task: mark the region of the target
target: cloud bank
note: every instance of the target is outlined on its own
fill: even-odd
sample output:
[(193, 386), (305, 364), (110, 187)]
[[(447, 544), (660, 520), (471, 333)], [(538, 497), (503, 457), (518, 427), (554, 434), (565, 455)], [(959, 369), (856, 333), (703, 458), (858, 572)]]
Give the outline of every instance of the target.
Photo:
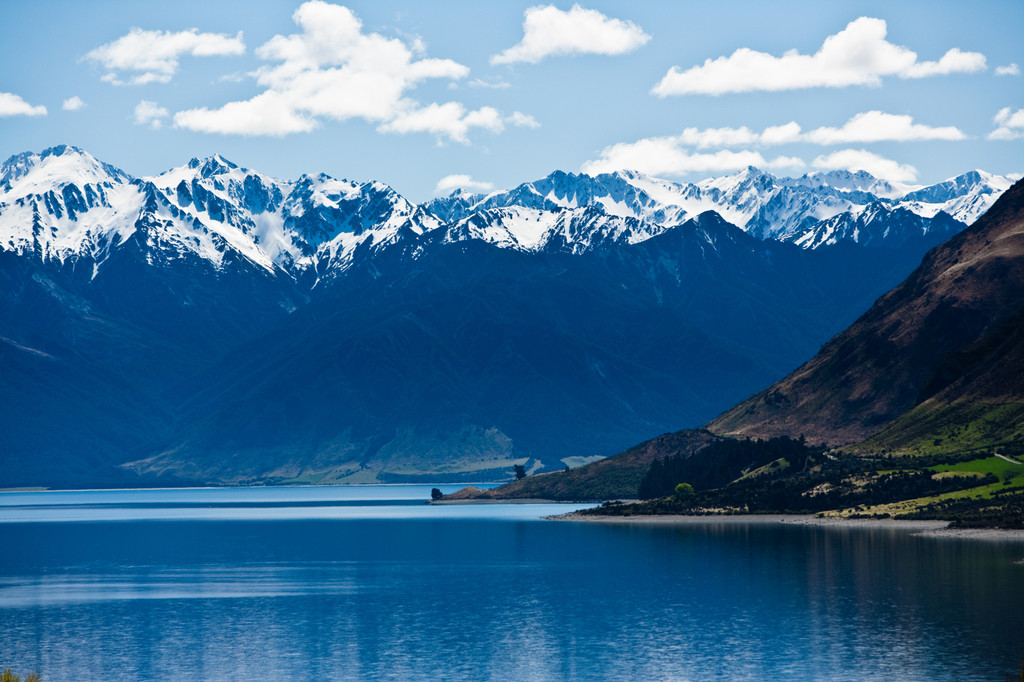
[(908, 48), (886, 41), (887, 27), (885, 20), (861, 16), (841, 31), (826, 38), (817, 52), (812, 55), (801, 54), (794, 49), (777, 56), (741, 47), (731, 55), (707, 60), (702, 65), (683, 70), (674, 65), (651, 91), (658, 96), (701, 94), (715, 95), (756, 91), (780, 91), (823, 87), (838, 88), (857, 85), (879, 86), (883, 77), (918, 78), (955, 73), (969, 73), (986, 69), (986, 58), (980, 53), (951, 48), (937, 61), (920, 62), (916, 53)]
[[(682, 175), (699, 172), (720, 172), (740, 169), (751, 165), (761, 167), (799, 169), (808, 164), (794, 156), (777, 156), (769, 160), (753, 147), (768, 147), (798, 143), (826, 146), (883, 142), (958, 141), (967, 139), (966, 135), (954, 126), (932, 126), (916, 123), (910, 115), (896, 115), (875, 110), (857, 114), (838, 127), (825, 126), (805, 131), (794, 121), (765, 128), (759, 132), (746, 127), (686, 128), (679, 135), (643, 138), (634, 142), (613, 144), (600, 151), (600, 158), (586, 162), (582, 167), (587, 174), (631, 169), (654, 175)], [(910, 182), (917, 178), (917, 169), (864, 150), (847, 149), (819, 156), (809, 165), (824, 169), (865, 170), (878, 177), (895, 182)], [(1009, 134), (1017, 135), (1008, 126), (1017, 125), (1024, 136), (1024, 109), (1012, 115), (1007, 108), (998, 114), (996, 122), (1007, 128)]]

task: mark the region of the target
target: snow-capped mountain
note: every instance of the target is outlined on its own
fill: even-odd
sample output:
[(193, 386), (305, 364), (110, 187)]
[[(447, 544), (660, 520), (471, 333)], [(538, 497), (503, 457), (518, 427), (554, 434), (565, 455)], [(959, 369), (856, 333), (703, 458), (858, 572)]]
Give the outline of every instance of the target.
[(439, 220), (380, 182), (357, 183), (320, 174), (314, 176), (304, 175), (294, 182), (283, 182), (238, 166), (218, 155), (204, 160), (192, 159), (188, 164), (168, 171), (151, 179), (180, 208), (193, 211), (206, 225), (219, 232), (232, 235), (239, 245), (257, 251), (263, 262), (272, 263), (295, 275), (311, 270), (319, 272), (344, 270), (351, 262), (353, 254), (360, 245), (366, 244), (378, 249), (394, 243), (404, 231), (417, 235), (440, 226)]
[(609, 453), (654, 434), (705, 420), (789, 371), (920, 263), (924, 250), (985, 209), (1009, 182), (977, 171), (928, 188), (899, 188), (862, 173), (831, 172), (784, 179), (753, 169), (696, 184), (680, 184), (629, 172), (593, 176), (562, 173), (487, 196), (460, 192), (417, 206), (383, 184), (309, 175), (284, 182), (216, 156), (194, 160), (153, 177), (136, 178), (71, 146), (14, 156), (0, 167), (0, 412), (7, 416), (0, 431), (0, 485), (130, 485), (139, 481), (216, 482), (330, 481), (449, 472), (531, 457), (561, 469), (559, 458)]
[(901, 198), (901, 205), (919, 215), (926, 217), (933, 217), (940, 211), (947, 213), (960, 222), (971, 223), (989, 209), (1001, 195), (1005, 191), (1013, 184), (1013, 180), (1007, 177), (990, 174), (979, 170), (974, 170), (940, 183), (909, 192)]
[[(807, 248), (818, 248), (844, 239), (874, 246), (928, 234), (931, 219), (944, 212), (964, 226), (974, 221), (1013, 183), (1009, 178), (973, 171), (930, 187), (898, 186), (864, 172), (834, 171), (809, 173), (798, 178), (781, 178), (752, 167), (733, 174), (696, 183), (675, 183), (628, 170), (592, 176), (558, 171), (540, 180), (486, 195), (472, 195), (461, 192), (431, 201), (426, 207), (452, 221), (472, 219), (482, 234), (502, 235), (504, 230), (515, 230), (523, 214), (517, 211), (508, 224), (499, 223), (503, 214), (485, 213), (495, 208), (521, 207), (535, 212), (533, 223), (553, 223), (554, 217), (543, 218), (541, 212), (552, 213), (589, 207), (616, 218), (631, 218), (648, 224), (636, 234), (652, 236), (710, 210), (758, 238), (792, 242)], [(876, 232), (853, 229), (837, 230), (837, 224), (878, 224), (881, 215), (897, 215), (902, 209), (922, 218), (916, 236), (884, 228)], [(912, 229), (908, 221), (900, 219), (904, 229)]]
[(663, 226), (634, 218), (609, 215), (593, 206), (548, 210), (512, 205), (478, 210), (445, 228), (445, 241), (450, 242), (478, 239), (502, 247), (525, 251), (557, 251), (571, 253), (581, 253), (618, 244), (633, 244), (647, 239), (664, 231)]
[(911, 211), (902, 205), (893, 208), (879, 201), (869, 204), (858, 212), (847, 211), (816, 223), (790, 241), (803, 248), (813, 249), (845, 242), (859, 244), (866, 247), (887, 246), (891, 248), (899, 247), (911, 239), (925, 238), (932, 242), (942, 241), (963, 229), (965, 225), (943, 211), (939, 211), (931, 217), (925, 217)]
[(251, 242), (229, 229), (211, 229), (193, 214), (176, 206), (151, 182), (135, 178), (79, 149), (61, 145), (37, 154), (22, 154), (11, 158), (0, 167), (0, 243), (4, 250), (25, 254), (30, 253), (44, 261), (91, 261), (94, 275), (115, 249), (133, 239), (146, 253), (147, 260), (172, 260), (193, 256), (220, 267), (228, 255), (239, 256), (271, 270), (274, 265)]
[(337, 273), (350, 266), (354, 252), (363, 244), (372, 252), (394, 243), (404, 234), (421, 234), (442, 225), (436, 217), (379, 182), (356, 183), (319, 174), (287, 183), (241, 167), (220, 156), (194, 160), (154, 177), (137, 179), (80, 149), (64, 145), (37, 154), (25, 153), (12, 157), (0, 167), (0, 250), (34, 255), (45, 261), (90, 260), (96, 273), (113, 249), (135, 237), (148, 251), (148, 260), (172, 260), (193, 255), (218, 267), (237, 258), (275, 274), (285, 273), (297, 279), (311, 273), (314, 283), (324, 273)]
[(227, 263), (247, 263), (274, 275), (284, 275), (309, 287), (338, 276), (357, 261), (430, 232), (444, 243), (476, 239), (519, 251), (553, 251), (577, 254), (647, 240), (711, 210), (756, 238), (787, 241), (812, 250), (847, 240), (870, 247), (900, 245), (909, 239), (954, 233), (979, 216), (1012, 184), (1009, 179), (976, 170), (930, 187), (899, 187), (864, 172), (830, 171), (783, 179), (754, 168), (694, 184), (670, 182), (631, 171), (592, 175), (555, 172), (539, 180), (485, 195), (460, 192), (417, 206), (381, 182), (357, 182), (316, 174), (286, 182), (240, 166), (220, 156), (197, 159), (150, 178), (136, 178), (76, 147), (62, 145), (41, 152), (16, 155), (0, 166), (0, 249), (60, 262), (87, 259), (96, 274), (114, 249), (134, 239), (152, 263), (197, 257), (220, 269)]

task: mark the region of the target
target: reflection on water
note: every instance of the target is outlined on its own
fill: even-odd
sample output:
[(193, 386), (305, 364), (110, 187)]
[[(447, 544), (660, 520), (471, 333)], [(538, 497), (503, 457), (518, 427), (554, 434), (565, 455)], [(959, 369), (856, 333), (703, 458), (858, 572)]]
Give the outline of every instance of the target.
[[(0, 666), (39, 670), (47, 681), (99, 676), (129, 680), (169, 679), (660, 679), (1001, 680), (1017, 669), (1024, 651), (1024, 567), (1012, 562), (1024, 556), (1024, 545), (914, 537), (904, 531), (713, 523), (683, 527), (598, 526), (536, 520), (547, 506), (434, 507), (409, 496), (399, 505), (387, 490), (353, 493), (392, 497), (389, 505), (348, 504), (336, 494), (273, 491), (264, 510), (252, 492), (227, 500), (220, 491), (191, 491), (192, 500), (168, 494), (86, 501), (92, 521), (62, 522), (48, 516), (54, 507), (75, 507), (74, 497), (57, 504), (37, 499), (2, 509), (0, 576)], [(179, 519), (181, 510), (207, 510), (200, 519)], [(118, 509), (117, 499), (149, 506)]]

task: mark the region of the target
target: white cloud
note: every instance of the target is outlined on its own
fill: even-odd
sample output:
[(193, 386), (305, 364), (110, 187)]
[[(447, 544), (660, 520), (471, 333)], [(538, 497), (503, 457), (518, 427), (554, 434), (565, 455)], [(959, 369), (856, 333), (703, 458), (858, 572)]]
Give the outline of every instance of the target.
[(994, 116), (993, 121), (999, 127), (987, 136), (989, 140), (1011, 140), (1024, 138), (1024, 109), (1020, 109), (1013, 111), (1008, 107), (1002, 109)]
[(62, 109), (68, 111), (78, 111), (86, 106), (85, 102), (78, 96), (73, 96), (63, 101), (62, 105)]
[(883, 179), (896, 183), (904, 183), (913, 182), (917, 177), (917, 169), (912, 166), (898, 162), (864, 150), (844, 149), (828, 155), (816, 157), (812, 163), (815, 168), (828, 169), (843, 169), (853, 171), (864, 170), (878, 178)]
[(233, 83), (239, 83), (244, 82), (249, 75), (243, 72), (232, 72), (219, 76), (214, 83), (222, 83), (226, 82)]
[(896, 115), (874, 110), (855, 115), (840, 128), (822, 127), (808, 132), (804, 137), (807, 141), (823, 145), (878, 142), (885, 141), (958, 140), (966, 140), (966, 135), (955, 126), (934, 127), (922, 124), (915, 124), (912, 117), (908, 115)]
[(276, 35), (256, 50), (257, 56), (270, 63), (255, 71), (256, 82), (264, 90), (250, 100), (231, 102), (217, 109), (198, 108), (179, 112), (174, 116), (175, 126), (203, 132), (248, 135), (282, 135), (313, 130), (325, 119), (341, 121), (356, 118), (378, 125), (378, 131), (399, 133), (428, 132), (443, 138), (466, 143), (469, 130), (476, 128), (499, 132), (505, 127), (498, 111), (488, 106), (471, 111), (458, 102), (421, 104), (407, 97), (405, 93), (427, 79), (459, 80), (469, 75), (468, 67), (448, 59), (415, 58), (424, 48), (422, 41), (411, 39), (411, 43), (373, 33), (364, 33), (361, 21), (350, 9), (319, 0), (311, 0), (300, 5), (291, 17), (301, 30), (291, 35)]
[[(911, 116), (888, 114), (877, 110), (856, 114), (841, 127), (820, 127), (804, 133), (795, 120), (782, 125), (770, 126), (759, 132), (746, 127), (686, 128), (679, 135), (640, 139), (635, 142), (612, 145), (602, 150), (600, 159), (587, 162), (583, 170), (601, 172), (609, 170), (632, 169), (652, 174), (681, 174), (691, 172), (732, 170), (750, 165), (773, 167), (803, 167), (803, 162), (795, 157), (777, 157), (769, 162), (753, 148), (798, 143), (829, 145), (891, 141), (936, 140), (963, 140), (967, 137), (956, 127), (934, 127), (914, 123)], [(744, 148), (737, 152), (693, 153), (708, 150)]]
[(108, 70), (101, 80), (118, 85), (142, 85), (153, 82), (168, 83), (178, 71), (180, 57), (187, 55), (198, 57), (213, 56), (229, 56), (245, 54), (245, 46), (241, 32), (232, 37), (225, 34), (201, 33), (195, 28), (178, 32), (140, 29), (136, 27), (131, 29), (128, 34), (94, 49), (86, 54), (84, 58), (100, 64)]
[(487, 192), (493, 189), (493, 183), (473, 180), (470, 175), (464, 174), (453, 174), (445, 177), (439, 180), (435, 188), (435, 194), (438, 195), (448, 194), (457, 189), (464, 189), (476, 192)]
[(768, 167), (774, 169), (803, 169), (807, 164), (799, 157), (785, 156), (778, 156), (768, 163)]
[(1017, 76), (1021, 75), (1020, 67), (1015, 62), (1004, 66), (995, 67), (995, 76)]
[(760, 142), (760, 136), (745, 126), (740, 128), (725, 127), (719, 128), (699, 129), (694, 127), (686, 128), (676, 139), (678, 145), (695, 147), (699, 149), (750, 146)]
[(459, 142), (466, 142), (470, 127), (479, 127), (498, 134), (504, 130), (504, 124), (498, 111), (490, 106), (467, 112), (462, 104), (455, 102), (449, 102), (444, 104), (433, 103), (425, 107), (406, 111), (378, 127), (379, 131), (399, 133), (427, 132)]
[(477, 88), (498, 89), (506, 89), (512, 86), (509, 82), (499, 81), (493, 83), (480, 79), (474, 79), (467, 84), (471, 87)]
[(523, 24), (524, 36), (520, 43), (490, 58), (491, 64), (507, 64), (521, 62), (536, 63), (547, 57), (557, 55), (586, 54), (620, 55), (635, 50), (649, 41), (650, 37), (637, 25), (629, 21), (610, 18), (596, 10), (586, 9), (575, 3), (567, 13), (552, 5), (531, 7), (525, 11)]
[(801, 140), (801, 126), (794, 121), (782, 125), (766, 127), (760, 136), (760, 142), (765, 145), (777, 145), (798, 142)]
[(141, 100), (136, 106), (134, 110), (134, 123), (137, 125), (148, 125), (155, 130), (162, 128), (163, 120), (168, 117), (168, 109), (161, 107), (154, 101)]
[(735, 151), (723, 150), (712, 153), (692, 153), (683, 147), (680, 137), (644, 138), (632, 143), (620, 143), (607, 147), (601, 151), (601, 158), (583, 163), (582, 169), (585, 173), (592, 174), (622, 170), (635, 170), (652, 175), (682, 175), (695, 172), (718, 172), (736, 170), (750, 166), (767, 167), (801, 167), (803, 162), (792, 157), (779, 157), (768, 162), (759, 152), (748, 150)]
[(514, 111), (511, 116), (506, 119), (506, 122), (518, 127), (527, 127), (533, 129), (540, 127), (540, 123), (532, 116), (518, 111)]
[(812, 55), (801, 54), (794, 49), (786, 52), (780, 57), (742, 47), (731, 55), (707, 60), (701, 65), (685, 70), (673, 66), (651, 92), (658, 96), (697, 94), (719, 95), (725, 93), (757, 91), (776, 91), (822, 87), (843, 87), (855, 85), (878, 86), (884, 76), (913, 78), (961, 72), (974, 72), (985, 68), (985, 56), (979, 53), (950, 49), (938, 62), (918, 62), (916, 53), (907, 48), (886, 41), (887, 26), (884, 20), (862, 16), (851, 22), (841, 31), (826, 38), (818, 51)]
[[(891, 141), (942, 140), (962, 140), (967, 138), (956, 126), (935, 127), (914, 123), (912, 116), (870, 111), (855, 115), (841, 127), (821, 127), (805, 132), (795, 120), (782, 125), (770, 126), (759, 132), (746, 127), (686, 128), (679, 135), (647, 138), (628, 143), (620, 143), (604, 148), (599, 159), (586, 162), (582, 167), (585, 172), (603, 172), (615, 170), (632, 169), (655, 175), (679, 175), (692, 172), (732, 170), (750, 165), (774, 168), (802, 168), (805, 164), (800, 158), (782, 155), (768, 161), (756, 148), (798, 143), (829, 145)], [(844, 150), (815, 160), (815, 165), (822, 167), (850, 167), (858, 164), (877, 176), (900, 181), (917, 175), (914, 168), (901, 165), (865, 151)], [(1024, 120), (1024, 109), (1019, 115)], [(1010, 120), (1008, 110), (1004, 117)], [(705, 150), (720, 150), (712, 153)]]
[(951, 48), (936, 62), (926, 62), (916, 63), (904, 71), (899, 73), (900, 78), (918, 78), (955, 73), (971, 73), (984, 70), (986, 66), (986, 57), (980, 53), (974, 52), (964, 52), (956, 48)]
[(203, 108), (187, 110), (175, 113), (173, 120), (175, 127), (209, 133), (265, 136), (283, 136), (287, 134), (312, 131), (319, 125), (315, 120), (297, 113), (285, 96), (275, 91), (267, 91), (249, 100), (230, 102), (218, 109), (212, 110)]
[(19, 96), (12, 93), (0, 92), (0, 118), (14, 116), (44, 116), (48, 113), (46, 107), (41, 105), (37, 106), (31, 105)]

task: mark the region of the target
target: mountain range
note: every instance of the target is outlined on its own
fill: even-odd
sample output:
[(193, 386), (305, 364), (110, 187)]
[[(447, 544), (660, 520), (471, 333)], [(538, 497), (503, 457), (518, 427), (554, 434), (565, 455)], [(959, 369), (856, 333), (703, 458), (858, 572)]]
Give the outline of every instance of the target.
[[(1024, 183), (1018, 182), (970, 227), (927, 253), (920, 266), (847, 328), (824, 345), (816, 355), (787, 376), (738, 403), (699, 429), (674, 432), (643, 442), (612, 457), (569, 471), (525, 478), (492, 491), (473, 491), (472, 496), (503, 498), (518, 497), (574, 500), (636, 497), (639, 483), (655, 460), (691, 457), (713, 442), (731, 439), (789, 438), (830, 448), (837, 454), (864, 456), (865, 464), (839, 475), (837, 480), (854, 472), (857, 486), (863, 489), (884, 471), (895, 472), (918, 460), (926, 480), (936, 473), (928, 465), (951, 461), (963, 471), (973, 471), (969, 460), (994, 461), (1011, 466), (1003, 486), (995, 486), (1002, 497), (979, 490), (972, 496), (952, 495), (952, 502), (968, 508), (972, 499), (994, 508), (985, 524), (1001, 524), (1011, 517), (999, 510), (1000, 500), (1011, 501), (1021, 491), (1008, 478), (1019, 473), (1020, 462), (1006, 456), (1024, 454)], [(789, 471), (797, 500), (822, 493), (818, 470)], [(880, 511), (890, 513), (915, 511), (912, 499), (901, 508)], [(930, 495), (919, 492), (908, 496), (930, 502)]]
[(421, 476), (480, 479), (525, 461), (535, 470), (613, 453), (649, 435), (707, 420), (749, 393), (785, 375), (908, 273), (926, 250), (965, 228), (1010, 186), (1009, 179), (973, 171), (931, 187), (897, 187), (863, 173), (830, 172), (783, 179), (753, 168), (697, 184), (677, 184), (630, 172), (592, 176), (561, 173), (486, 196), (460, 192), (416, 206), (382, 183), (337, 180), (321, 174), (286, 183), (217, 157), (198, 159), (154, 177), (136, 178), (71, 146), (13, 156), (0, 167), (0, 402), (6, 423), (0, 438), (5, 458), (0, 485), (65, 485), (203, 482), (413, 480)]

